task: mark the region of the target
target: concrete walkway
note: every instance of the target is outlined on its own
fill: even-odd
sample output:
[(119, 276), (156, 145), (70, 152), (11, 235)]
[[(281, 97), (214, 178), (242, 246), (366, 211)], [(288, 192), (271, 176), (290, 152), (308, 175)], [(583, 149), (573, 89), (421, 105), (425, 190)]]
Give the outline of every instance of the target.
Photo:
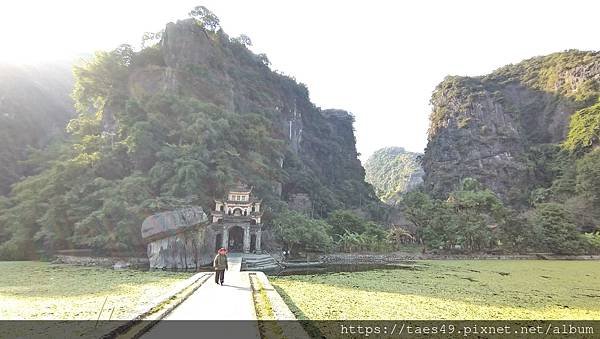
[[(225, 272), (225, 280), (223, 286), (214, 283), (214, 273), (203, 285), (148, 332), (142, 338), (209, 338), (213, 337), (224, 338), (260, 338), (257, 323), (249, 276), (247, 272), (240, 272), (242, 259), (240, 254), (233, 253), (228, 256), (228, 262), (229, 270)], [(185, 322), (175, 322), (171, 320), (196, 320)], [(218, 320), (240, 320), (226, 323)]]

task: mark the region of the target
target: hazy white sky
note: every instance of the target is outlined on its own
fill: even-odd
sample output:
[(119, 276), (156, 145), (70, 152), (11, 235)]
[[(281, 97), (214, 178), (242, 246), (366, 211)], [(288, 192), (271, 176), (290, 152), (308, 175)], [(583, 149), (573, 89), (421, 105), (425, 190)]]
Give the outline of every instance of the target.
[(26, 63), (67, 58), (100, 49), (111, 49), (124, 42), (138, 46), (143, 32), (161, 30), (167, 22), (187, 17), (189, 10), (197, 5), (205, 5), (220, 17), (222, 27), (232, 37), (244, 32), (252, 38), (254, 51), (267, 53), (273, 68), (294, 76), (309, 87), (312, 101), (324, 108), (343, 108), (356, 115), (357, 146), (363, 160), (378, 148), (386, 146), (402, 146), (409, 150), (422, 152), (425, 146), (430, 94), (445, 75), (478, 75), (488, 73), (498, 67), (530, 57), (568, 49), (598, 50), (600, 43), (597, 17), (600, 12), (600, 1), (589, 0), (565, 1), (508, 0), (490, 1), (445, 0), (435, 1), (359, 1), (205, 0), (157, 1), (128, 0), (76, 1), (60, 0), (46, 1), (10, 0), (0, 2), (0, 31), (2, 35), (0, 62), (19, 62)]

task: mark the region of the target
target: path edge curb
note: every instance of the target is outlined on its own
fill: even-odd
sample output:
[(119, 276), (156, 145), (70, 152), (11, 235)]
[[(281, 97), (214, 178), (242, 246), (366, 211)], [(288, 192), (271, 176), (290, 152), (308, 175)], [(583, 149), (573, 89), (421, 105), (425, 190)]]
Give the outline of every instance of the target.
[(262, 287), (266, 294), (276, 320), (283, 331), (286, 338), (310, 338), (310, 337), (283, 299), (270, 282), (264, 272), (256, 271), (252, 271), (248, 273), (256, 276), (262, 285)]
[[(120, 335), (127, 334), (132, 338), (138, 338), (145, 333), (159, 321), (169, 314), (174, 309), (187, 299), (199, 288), (204, 284), (213, 273), (207, 272), (200, 272), (176, 285), (166, 293), (161, 296), (160, 301), (147, 308), (147, 309), (134, 318), (117, 327), (100, 337), (102, 339), (115, 338)], [(184, 295), (179, 296), (178, 300), (168, 307), (163, 310), (160, 310), (161, 306), (168, 303), (175, 298), (183, 291), (194, 285), (194, 283), (198, 285), (188, 291)], [(149, 322), (135, 333), (127, 333), (127, 332), (137, 324), (147, 320)], [(157, 317), (149, 320), (149, 316), (157, 312), (160, 312)]]

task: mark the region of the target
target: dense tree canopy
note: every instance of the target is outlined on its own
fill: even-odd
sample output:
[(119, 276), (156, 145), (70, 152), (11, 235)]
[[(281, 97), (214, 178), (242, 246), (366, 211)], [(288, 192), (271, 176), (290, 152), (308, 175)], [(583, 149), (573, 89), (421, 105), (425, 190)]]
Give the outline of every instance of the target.
[(594, 105), (575, 112), (571, 118), (570, 123), (569, 133), (563, 145), (568, 149), (575, 152), (580, 153), (584, 152), (599, 144), (600, 140), (600, 102)]
[(341, 235), (347, 232), (361, 233), (365, 231), (365, 224), (363, 220), (350, 211), (336, 210), (329, 215), (327, 219), (327, 223), (332, 226), (331, 233), (335, 235)]
[(212, 32), (217, 32), (220, 28), (220, 21), (218, 17), (212, 12), (204, 6), (197, 6), (189, 13), (190, 17), (194, 18), (198, 24), (205, 29)]
[(582, 249), (583, 243), (581, 236), (577, 231), (576, 226), (572, 221), (572, 218), (562, 205), (554, 203), (546, 203), (536, 206), (532, 219), (533, 225), (538, 236), (541, 241), (537, 248), (561, 254), (570, 254), (577, 253)]
[(272, 222), (275, 233), (281, 242), (285, 244), (290, 251), (309, 249), (314, 250), (327, 250), (331, 246), (332, 240), (329, 234), (330, 225), (321, 220), (311, 219), (299, 213), (291, 211), (283, 211), (276, 216)]

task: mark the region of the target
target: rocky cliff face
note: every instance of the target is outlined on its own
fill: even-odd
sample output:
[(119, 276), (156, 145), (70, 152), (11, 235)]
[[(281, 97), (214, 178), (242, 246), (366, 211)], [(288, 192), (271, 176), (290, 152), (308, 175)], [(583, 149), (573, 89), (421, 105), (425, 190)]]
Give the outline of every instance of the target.
[(443, 197), (455, 187), (464, 177), (473, 177), (500, 195), (505, 201), (518, 205), (527, 200), (528, 192), (539, 183), (532, 165), (531, 149), (543, 144), (562, 142), (567, 135), (570, 117), (575, 111), (591, 105), (597, 100), (600, 80), (600, 52), (589, 52), (570, 51), (530, 59), (517, 64), (504, 67), (486, 76), (478, 77), (447, 77), (434, 91), (431, 101), (433, 108), (428, 136), (428, 145), (423, 158), (425, 189), (438, 197)]

